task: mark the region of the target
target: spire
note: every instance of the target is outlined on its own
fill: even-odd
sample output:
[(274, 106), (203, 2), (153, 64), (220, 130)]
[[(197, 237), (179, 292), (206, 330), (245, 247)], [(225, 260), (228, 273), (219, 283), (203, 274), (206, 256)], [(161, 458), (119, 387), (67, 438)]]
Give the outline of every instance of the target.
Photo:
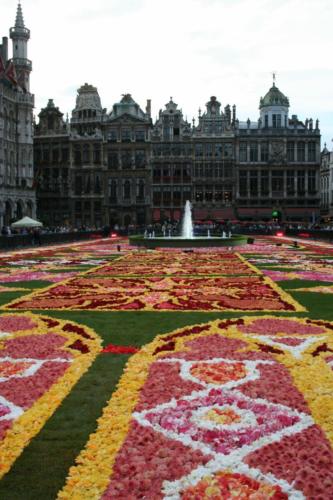
[(20, 1), (18, 3), (16, 17), (15, 24), (15, 28), (23, 28), (25, 27), (24, 22), (23, 16), (22, 9)]

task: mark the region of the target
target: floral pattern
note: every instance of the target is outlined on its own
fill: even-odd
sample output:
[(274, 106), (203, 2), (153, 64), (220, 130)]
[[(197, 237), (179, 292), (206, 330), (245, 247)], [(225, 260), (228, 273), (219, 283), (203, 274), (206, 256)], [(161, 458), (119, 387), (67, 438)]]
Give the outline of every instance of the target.
[(125, 278), (89, 277), (85, 276), (70, 279), (63, 283), (44, 290), (35, 292), (21, 299), (15, 300), (5, 307), (7, 310), (23, 309), (107, 310), (117, 310), (188, 311), (192, 310), (213, 311), (233, 310), (237, 311), (248, 310), (279, 311), (300, 311), (305, 309), (288, 295), (278, 288), (269, 280), (260, 276), (246, 277), (184, 278), (172, 277), (140, 278)]
[[(97, 428), (71, 470), (65, 487), (59, 494), (59, 498), (147, 498), (186, 499), (211, 498), (278, 499), (331, 498), (333, 493), (333, 452), (333, 424), (329, 416), (333, 402), (324, 395), (333, 390), (333, 373), (326, 361), (327, 349), (319, 350), (323, 344), (333, 347), (333, 323), (300, 318), (252, 317), (248, 316), (187, 327), (157, 338), (131, 358), (117, 389), (104, 411)], [(289, 350), (290, 345), (282, 343), (278, 354), (263, 350), (267, 334), (277, 338), (315, 339), (299, 356)], [(164, 345), (166, 350), (158, 349)]]
[[(87, 370), (100, 349), (100, 340), (93, 331), (88, 328), (77, 327), (71, 322), (53, 319), (28, 313), (11, 315), (4, 314), (0, 316), (0, 478), (4, 475), (32, 438), (39, 431), (80, 377)], [(85, 352), (77, 348), (77, 342), (81, 341), (84, 334)]]
[(294, 279), (303, 280), (316, 281), (333, 282), (333, 272), (330, 274), (326, 272), (299, 271), (291, 272), (276, 271), (264, 269), (263, 272), (266, 276), (269, 276), (272, 280), (276, 281), (289, 280), (296, 280)]

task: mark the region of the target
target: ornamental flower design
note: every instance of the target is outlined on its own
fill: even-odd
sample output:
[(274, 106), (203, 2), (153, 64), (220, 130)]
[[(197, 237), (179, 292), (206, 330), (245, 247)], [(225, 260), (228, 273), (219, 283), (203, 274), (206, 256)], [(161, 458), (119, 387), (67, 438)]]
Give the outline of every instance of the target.
[[(329, 439), (333, 431), (331, 420), (327, 418), (330, 402), (321, 396), (333, 389), (333, 373), (330, 367), (333, 343), (333, 324), (304, 318), (288, 318), (289, 322), (275, 323), (283, 318), (249, 316), (183, 328), (159, 337), (129, 359), (128, 365), (116, 391), (104, 411), (97, 430), (92, 436), (71, 471), (66, 486), (59, 494), (60, 499), (87, 497), (108, 499), (117, 498), (196, 499), (201, 498), (290, 499), (321, 498), (332, 498), (333, 483), (324, 479), (333, 476), (333, 451)], [(300, 345), (288, 339), (299, 341), (312, 338), (317, 342), (298, 358), (291, 356), (287, 348)], [(268, 329), (286, 348), (278, 353), (262, 350)], [(253, 330), (260, 330), (257, 336), (250, 334)], [(295, 332), (289, 337), (288, 328)]]
[(124, 278), (118, 277), (92, 277), (85, 275), (81, 277), (74, 277), (60, 284), (31, 294), (10, 303), (4, 308), (9, 310), (24, 309), (95, 310), (128, 310), (173, 311), (241, 311), (245, 310), (254, 311), (301, 311), (305, 309), (289, 295), (280, 289), (270, 280), (261, 276), (197, 278), (181, 277)]
[(197, 485), (187, 488), (181, 495), (181, 500), (196, 500), (201, 499), (205, 500), (212, 499), (227, 499), (231, 498), (261, 500), (288, 500), (288, 495), (282, 492), (281, 487), (257, 481), (242, 474), (222, 472), (217, 473), (203, 478)]
[[(97, 354), (100, 350), (100, 340), (92, 330), (77, 326), (71, 322), (54, 319), (29, 313), (22, 313), (14, 315), (4, 314), (0, 316), (0, 358), (0, 477), (8, 471), (15, 460), (36, 433), (42, 428), (44, 424), (81, 376), (88, 368)], [(82, 348), (84, 338), (84, 350)]]

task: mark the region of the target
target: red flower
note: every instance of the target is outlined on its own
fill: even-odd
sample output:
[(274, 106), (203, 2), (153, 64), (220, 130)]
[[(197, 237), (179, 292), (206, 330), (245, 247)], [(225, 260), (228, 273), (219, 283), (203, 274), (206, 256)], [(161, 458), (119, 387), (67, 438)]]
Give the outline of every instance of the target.
[(130, 354), (138, 352), (137, 348), (133, 346), (120, 346), (112, 344), (108, 344), (102, 351), (102, 353), (122, 354)]

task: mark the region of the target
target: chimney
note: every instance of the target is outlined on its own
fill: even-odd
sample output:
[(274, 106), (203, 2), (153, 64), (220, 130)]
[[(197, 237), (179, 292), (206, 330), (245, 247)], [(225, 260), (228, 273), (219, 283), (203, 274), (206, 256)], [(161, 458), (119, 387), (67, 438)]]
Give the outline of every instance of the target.
[(150, 119), (151, 115), (151, 99), (147, 99), (146, 112), (146, 113)]
[(0, 46), (0, 53), (2, 57), (4, 63), (5, 65), (8, 60), (8, 37), (3, 37), (2, 39), (2, 43)]

